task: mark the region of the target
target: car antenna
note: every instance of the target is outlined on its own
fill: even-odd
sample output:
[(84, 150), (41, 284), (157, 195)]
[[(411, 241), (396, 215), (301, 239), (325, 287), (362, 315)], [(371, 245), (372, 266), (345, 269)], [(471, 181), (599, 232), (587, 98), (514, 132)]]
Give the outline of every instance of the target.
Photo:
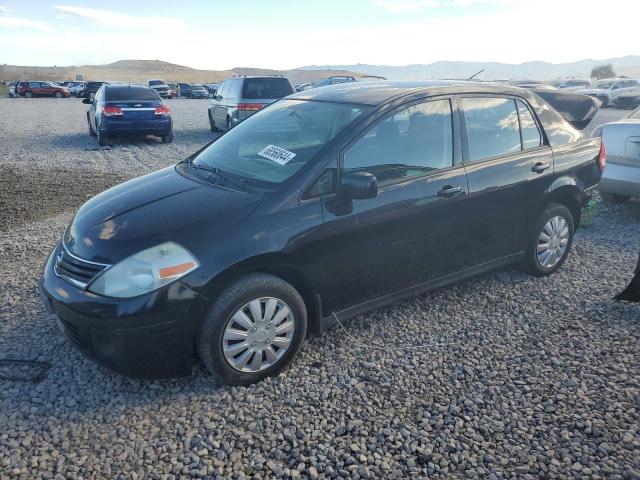
[(485, 69), (481, 69), (481, 70), (477, 72), (468, 78), (467, 80), (471, 80), (475, 77), (485, 71), (483, 70)]

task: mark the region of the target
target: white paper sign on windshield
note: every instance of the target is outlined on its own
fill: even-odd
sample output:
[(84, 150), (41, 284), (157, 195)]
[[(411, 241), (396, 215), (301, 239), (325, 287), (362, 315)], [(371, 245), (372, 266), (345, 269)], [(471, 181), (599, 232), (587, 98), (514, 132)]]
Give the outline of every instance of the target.
[(282, 165), (286, 165), (290, 161), (296, 156), (296, 154), (287, 150), (274, 145), (269, 145), (259, 152), (258, 151), (258, 155), (278, 163)]

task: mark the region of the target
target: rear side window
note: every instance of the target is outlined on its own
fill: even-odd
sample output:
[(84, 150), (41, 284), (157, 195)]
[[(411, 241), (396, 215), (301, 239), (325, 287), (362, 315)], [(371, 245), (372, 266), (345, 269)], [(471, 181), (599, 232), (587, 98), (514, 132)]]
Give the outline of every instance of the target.
[(521, 144), (518, 114), (516, 108), (516, 103), (513, 99), (489, 97), (485, 98), (479, 97), (461, 99), (464, 112), (467, 133), (469, 161), (473, 161), (517, 152), (521, 150)]
[(347, 151), (344, 156), (343, 167), (346, 172), (362, 171), (374, 174), (382, 185), (413, 177), (421, 176), (437, 170), (453, 166), (453, 152), (452, 117), (449, 99), (431, 101), (405, 108), (395, 112), (376, 124)]
[(242, 94), (242, 97), (248, 99), (280, 99), (293, 93), (293, 89), (289, 81), (284, 78), (247, 78), (244, 83)]
[(160, 99), (157, 93), (150, 88), (129, 87), (127, 88), (112, 88), (106, 90), (106, 101), (124, 101), (128, 100), (143, 101), (156, 101)]
[(522, 132), (522, 145), (523, 149), (538, 148), (542, 143), (542, 136), (530, 110), (521, 100), (517, 101), (521, 132)]

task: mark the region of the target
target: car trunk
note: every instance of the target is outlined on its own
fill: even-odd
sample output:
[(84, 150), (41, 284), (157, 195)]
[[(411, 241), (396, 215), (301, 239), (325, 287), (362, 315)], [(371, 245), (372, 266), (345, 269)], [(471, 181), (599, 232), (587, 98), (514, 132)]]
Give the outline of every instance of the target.
[(105, 105), (120, 108), (122, 112), (122, 115), (113, 116), (111, 119), (122, 119), (123, 121), (142, 120), (152, 120), (158, 117), (155, 112), (156, 108), (161, 103), (157, 101), (121, 101), (119, 102), (110, 102)]

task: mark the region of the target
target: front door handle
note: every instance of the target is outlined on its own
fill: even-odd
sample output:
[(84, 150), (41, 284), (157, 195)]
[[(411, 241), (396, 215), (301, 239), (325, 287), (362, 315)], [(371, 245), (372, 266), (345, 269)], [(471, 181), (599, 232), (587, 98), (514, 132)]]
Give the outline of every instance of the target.
[(449, 198), (459, 194), (463, 193), (463, 188), (460, 186), (446, 186), (437, 192), (438, 197)]
[(532, 171), (536, 173), (541, 173), (550, 168), (550, 163), (548, 162), (538, 162), (532, 167)]

